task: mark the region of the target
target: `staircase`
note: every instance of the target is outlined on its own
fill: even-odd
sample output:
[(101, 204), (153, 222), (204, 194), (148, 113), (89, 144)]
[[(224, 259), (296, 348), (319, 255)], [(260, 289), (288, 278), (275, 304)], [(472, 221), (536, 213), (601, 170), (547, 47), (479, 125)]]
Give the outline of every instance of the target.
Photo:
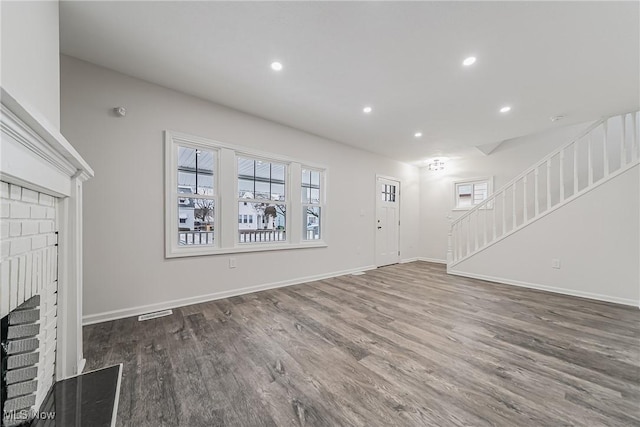
[(551, 153), (498, 190), (481, 203), (451, 223), (448, 239), (447, 269), (451, 268), (574, 200), (638, 164), (640, 156), (638, 120), (640, 122), (640, 112), (632, 112), (599, 120), (570, 142)]

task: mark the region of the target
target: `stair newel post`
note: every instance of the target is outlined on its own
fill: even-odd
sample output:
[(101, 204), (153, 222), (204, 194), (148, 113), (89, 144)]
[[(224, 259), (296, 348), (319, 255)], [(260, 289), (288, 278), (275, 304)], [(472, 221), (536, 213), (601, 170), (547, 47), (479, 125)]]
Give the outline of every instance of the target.
[(539, 167), (536, 167), (534, 173), (534, 210), (535, 216), (538, 216), (539, 212)]
[(638, 118), (637, 120), (638, 113), (633, 113), (631, 116), (631, 120), (633, 135), (633, 150), (635, 154), (636, 158), (640, 157), (640, 148), (638, 145)]
[(467, 233), (466, 244), (467, 250), (465, 256), (467, 256), (471, 253), (470, 246), (471, 236), (470, 232), (471, 228), (471, 215), (467, 215)]
[(454, 260), (453, 257), (453, 240), (454, 226), (451, 215), (448, 215), (447, 218), (449, 223), (448, 240), (447, 260), (447, 264), (452, 264), (450, 263)]
[(493, 197), (491, 203), (493, 204), (491, 205), (492, 211), (492, 236), (493, 234), (492, 240), (495, 240), (497, 236), (496, 214), (497, 207), (496, 206), (496, 197)]
[(528, 215), (527, 196), (527, 183), (528, 181), (527, 176), (526, 174), (523, 178), (523, 224), (527, 222)]
[(506, 187), (502, 192), (502, 235), (506, 235)]
[(565, 151), (563, 148), (560, 154), (559, 161), (560, 161), (559, 165), (560, 191), (560, 203), (564, 202), (565, 196), (564, 174)]
[[(604, 169), (604, 173), (603, 178), (609, 176), (609, 171), (608, 148), (608, 120), (603, 121), (603, 135), (604, 133), (603, 142), (603, 153)], [(591, 174), (591, 178), (589, 184), (591, 185), (593, 182), (592, 176), (593, 176), (591, 161), (590, 160), (589, 169)]]
[(456, 241), (457, 247), (456, 260), (459, 260), (463, 255), (463, 249), (464, 239), (462, 231), (463, 225), (462, 221), (458, 221), (457, 228), (457, 243)]
[(578, 141), (577, 141), (573, 143), (573, 194), (571, 194), (575, 196), (578, 192), (579, 185), (578, 170)]
[(551, 158), (549, 158), (546, 163), (546, 177), (547, 175), (546, 184), (546, 201), (547, 206), (546, 210), (549, 211), (551, 207)]
[(516, 185), (517, 181), (515, 181), (512, 186), (512, 225), (511, 230), (515, 230), (517, 224), (516, 203)]
[[(592, 150), (592, 137), (590, 133), (588, 136), (588, 147), (587, 158), (588, 166), (587, 164), (588, 170), (588, 185), (591, 186), (593, 182), (593, 173)], [(606, 152), (606, 142), (605, 142), (604, 147), (605, 145), (604, 152), (604, 157), (605, 163), (608, 163), (606, 159), (607, 159)], [(605, 141), (606, 141), (606, 136), (605, 137)], [(606, 177), (606, 172), (605, 175)]]
[(474, 250), (477, 250), (479, 247), (478, 239), (479, 219), (479, 211), (480, 210), (476, 209), (472, 212), (475, 217), (475, 221), (474, 223), (475, 227), (474, 234)]
[(486, 199), (483, 205), (484, 206), (483, 211), (483, 217), (484, 221), (483, 222), (483, 238), (484, 238), (483, 242), (483, 246), (486, 246), (488, 242), (487, 239), (488, 239), (487, 235), (488, 219), (487, 204)]
[(621, 169), (626, 163), (626, 114), (623, 114), (621, 117), (622, 126), (620, 154), (620, 167)]

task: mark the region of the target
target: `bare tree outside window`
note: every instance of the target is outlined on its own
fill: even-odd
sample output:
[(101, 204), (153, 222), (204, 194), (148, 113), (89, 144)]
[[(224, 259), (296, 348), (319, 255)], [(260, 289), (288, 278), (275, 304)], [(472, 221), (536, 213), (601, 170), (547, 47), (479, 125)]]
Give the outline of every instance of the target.
[(201, 221), (201, 228), (206, 228), (206, 231), (213, 231), (214, 213), (214, 200), (208, 199), (195, 199), (195, 204), (194, 215), (195, 219)]

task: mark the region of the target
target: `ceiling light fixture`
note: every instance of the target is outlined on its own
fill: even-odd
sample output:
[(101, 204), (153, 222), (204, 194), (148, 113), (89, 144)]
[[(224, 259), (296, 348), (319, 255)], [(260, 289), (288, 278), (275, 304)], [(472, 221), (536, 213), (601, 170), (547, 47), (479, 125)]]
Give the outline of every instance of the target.
[(363, 108), (363, 112), (368, 114), (372, 112), (372, 107), (368, 106), (366, 106)]
[(550, 119), (553, 123), (554, 122), (564, 119), (566, 117), (563, 115), (556, 115), (558, 116), (554, 116), (550, 117)]
[(276, 61), (271, 63), (271, 68), (275, 71), (281, 71), (283, 67), (282, 63)]
[(464, 67), (465, 66), (469, 66), (473, 65), (476, 61), (476, 57), (471, 56), (471, 57), (466, 58), (463, 62)]
[(422, 132), (416, 132), (414, 135), (415, 138), (419, 138), (422, 137)]
[(443, 170), (445, 166), (444, 160), (442, 159), (437, 159), (437, 158), (430, 161), (427, 161), (427, 166), (428, 170), (432, 171), (436, 171)]
[(498, 110), (502, 113), (506, 113), (510, 111), (511, 109), (511, 107), (509, 106), (505, 106), (499, 109), (501, 110)]

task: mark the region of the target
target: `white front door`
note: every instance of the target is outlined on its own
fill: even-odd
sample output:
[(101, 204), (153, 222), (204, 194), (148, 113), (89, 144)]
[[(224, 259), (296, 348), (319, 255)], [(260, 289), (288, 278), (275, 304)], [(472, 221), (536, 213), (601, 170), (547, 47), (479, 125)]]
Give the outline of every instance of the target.
[(376, 265), (377, 267), (398, 263), (400, 259), (399, 250), (399, 216), (400, 184), (398, 181), (382, 178), (377, 178), (376, 187), (376, 222), (375, 227), (376, 239)]

